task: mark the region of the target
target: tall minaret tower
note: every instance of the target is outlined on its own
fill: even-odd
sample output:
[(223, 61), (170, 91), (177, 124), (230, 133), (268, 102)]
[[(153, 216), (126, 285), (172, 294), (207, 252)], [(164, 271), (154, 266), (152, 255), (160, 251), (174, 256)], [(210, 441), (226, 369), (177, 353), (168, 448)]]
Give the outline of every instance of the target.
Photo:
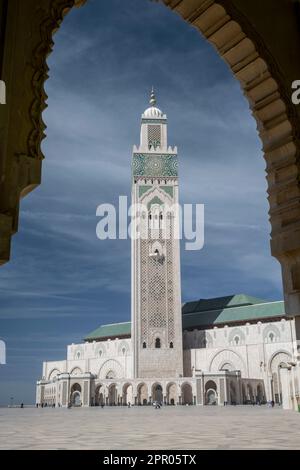
[(142, 116), (141, 124), (140, 145), (133, 148), (132, 169), (132, 202), (133, 206), (132, 231), (132, 332), (134, 378), (181, 377), (183, 372), (180, 269), (180, 259), (178, 211), (178, 171), (177, 148), (168, 147), (167, 138), (167, 118), (157, 106), (153, 88), (150, 99), (150, 107), (146, 109)]

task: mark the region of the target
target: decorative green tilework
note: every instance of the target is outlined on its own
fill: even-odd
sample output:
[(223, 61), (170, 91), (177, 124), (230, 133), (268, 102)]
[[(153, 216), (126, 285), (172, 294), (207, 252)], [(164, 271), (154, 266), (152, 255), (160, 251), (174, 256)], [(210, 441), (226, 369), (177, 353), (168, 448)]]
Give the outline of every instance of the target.
[(140, 197), (144, 194), (150, 189), (152, 188), (152, 186), (148, 186), (149, 185), (145, 186), (140, 186), (139, 189), (139, 197)]
[(138, 154), (134, 154), (132, 162), (132, 170), (133, 176), (165, 177), (167, 176), (174, 177), (178, 177), (178, 160), (176, 155), (172, 155), (164, 154), (160, 155)]
[(173, 197), (173, 187), (171, 186), (160, 186), (160, 189), (164, 190), (172, 199)]
[(149, 119), (143, 118), (142, 120), (142, 124), (158, 124), (163, 123), (161, 124), (166, 124), (167, 120), (166, 118), (158, 119), (157, 118), (153, 119)]
[(153, 205), (155, 204), (162, 205), (164, 204), (159, 197), (155, 196), (148, 204), (148, 209)]

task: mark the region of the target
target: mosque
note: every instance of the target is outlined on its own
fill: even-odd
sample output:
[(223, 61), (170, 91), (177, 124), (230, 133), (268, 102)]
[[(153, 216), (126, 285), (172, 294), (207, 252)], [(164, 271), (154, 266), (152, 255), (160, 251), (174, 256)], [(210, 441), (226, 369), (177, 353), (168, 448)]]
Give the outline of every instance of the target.
[(289, 372), (294, 364), (296, 337), (294, 318), (285, 316), (284, 301), (269, 302), (244, 294), (181, 303), (180, 253), (179, 242), (176, 232), (178, 228), (178, 168), (177, 149), (169, 146), (167, 138), (167, 117), (156, 105), (156, 98), (152, 90), (149, 106), (142, 115), (141, 124), (140, 145), (133, 148), (132, 163), (132, 202), (137, 209), (133, 216), (132, 227), (133, 233), (140, 231), (141, 237), (132, 236), (131, 257), (131, 322), (102, 325), (87, 335), (81, 344), (72, 344), (67, 347), (67, 356), (65, 360), (44, 362), (42, 376), (36, 386), (36, 403), (40, 405), (71, 406), (128, 405), (149, 405), (156, 401), (168, 405), (211, 405), (263, 403), (272, 400), (290, 409), (292, 400), (296, 400), (295, 381), (291, 384)]

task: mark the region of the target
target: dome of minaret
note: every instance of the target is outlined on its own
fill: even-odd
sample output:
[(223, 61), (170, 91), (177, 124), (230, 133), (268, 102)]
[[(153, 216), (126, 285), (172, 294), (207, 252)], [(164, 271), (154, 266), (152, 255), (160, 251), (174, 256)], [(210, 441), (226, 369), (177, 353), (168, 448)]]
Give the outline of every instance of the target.
[(150, 107), (148, 107), (145, 111), (143, 115), (146, 118), (161, 118), (164, 116), (162, 111), (158, 108), (156, 106), (156, 98), (153, 87), (151, 93), (150, 98), (150, 102), (149, 100)]

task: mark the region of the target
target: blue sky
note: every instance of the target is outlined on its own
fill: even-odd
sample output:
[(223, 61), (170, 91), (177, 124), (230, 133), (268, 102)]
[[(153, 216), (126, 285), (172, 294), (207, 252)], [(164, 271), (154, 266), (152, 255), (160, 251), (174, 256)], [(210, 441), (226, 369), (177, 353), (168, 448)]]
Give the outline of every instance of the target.
[(43, 142), (44, 159), (42, 185), (21, 202), (19, 233), (13, 238), (11, 262), (0, 269), (1, 306), (0, 311), (0, 336), (7, 343), (7, 366), (0, 366), (0, 404), (6, 405), (12, 395), (15, 403), (34, 403), (35, 380), (41, 375), (42, 361), (65, 358), (67, 344), (80, 341), (84, 335), (101, 324), (128, 320), (130, 316), (130, 241), (99, 241), (96, 237), (96, 207), (102, 203), (117, 203), (119, 195), (130, 195), (130, 161), (133, 144), (139, 143), (140, 115), (148, 105), (149, 91), (154, 84), (159, 107), (168, 115), (169, 144), (178, 146), (180, 166), (180, 202), (205, 203), (205, 247), (199, 252), (182, 250), (182, 301), (240, 293), (244, 293), (272, 300), (282, 299), (280, 268), (278, 262), (270, 257), (268, 210), (263, 158), (254, 120), (238, 83), (212, 47), (191, 27), (162, 5), (144, 0), (113, 0), (109, 2), (90, 0), (84, 8), (72, 10), (55, 36), (54, 53), (49, 57), (50, 77), (46, 85), (49, 106), (43, 115), (47, 126), (47, 139)]

